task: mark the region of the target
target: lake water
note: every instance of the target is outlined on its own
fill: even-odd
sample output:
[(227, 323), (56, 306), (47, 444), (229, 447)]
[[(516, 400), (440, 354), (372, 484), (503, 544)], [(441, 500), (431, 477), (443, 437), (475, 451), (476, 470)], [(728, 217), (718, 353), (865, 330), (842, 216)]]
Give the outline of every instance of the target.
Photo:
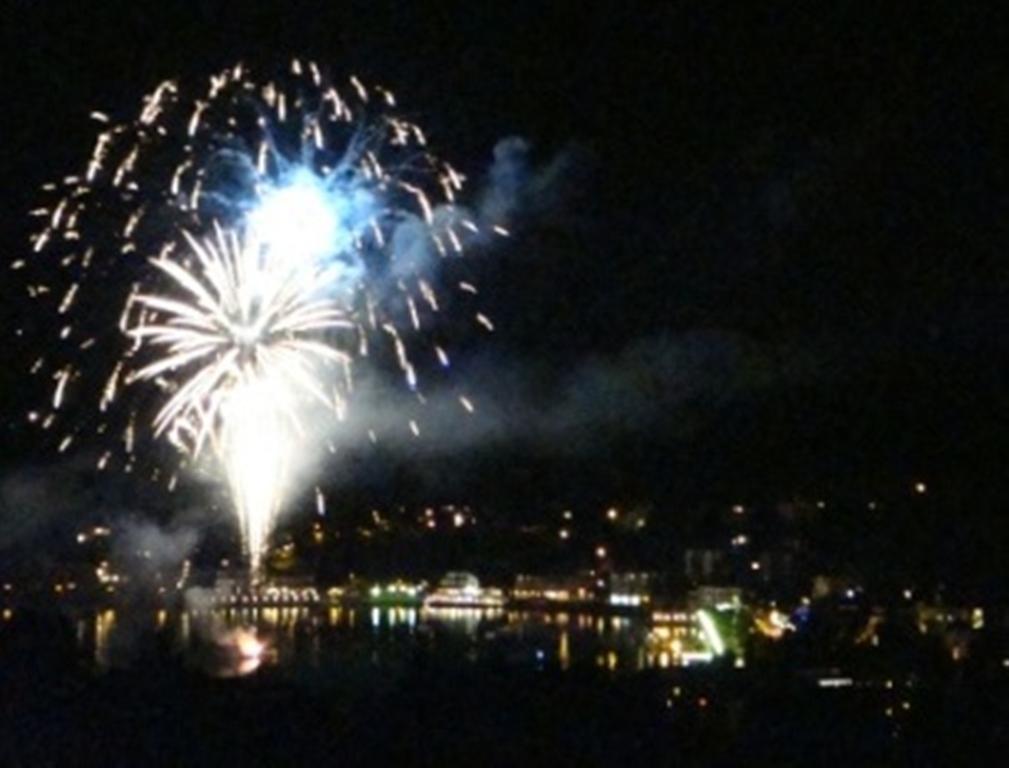
[(317, 608), (291, 607), (189, 611), (119, 611), (108, 609), (75, 617), (76, 641), (79, 649), (100, 668), (129, 667), (149, 657), (153, 647), (180, 657), (216, 676), (245, 675), (263, 667), (274, 667), (277, 671), (315, 669), (361, 663), (396, 666), (427, 657), (473, 663), (490, 661), (525, 667), (567, 670), (578, 667), (598, 667), (615, 673), (681, 665), (682, 660), (674, 650), (655, 639), (643, 617), (531, 611), (455, 608), (365, 607), (334, 606)]

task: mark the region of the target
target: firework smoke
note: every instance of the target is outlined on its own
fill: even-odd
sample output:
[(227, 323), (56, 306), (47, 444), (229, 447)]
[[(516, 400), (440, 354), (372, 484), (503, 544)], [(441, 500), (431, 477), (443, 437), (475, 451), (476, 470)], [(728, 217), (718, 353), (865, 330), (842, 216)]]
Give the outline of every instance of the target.
[[(457, 262), (466, 244), (487, 233), (508, 234), (500, 222), (476, 221), (455, 203), (464, 177), (430, 152), (420, 127), (397, 115), (393, 93), (351, 78), (345, 86), (328, 81), (315, 63), (297, 60), (277, 79), (257, 80), (240, 64), (210, 77), (209, 89), (193, 96), (175, 81), (165, 81), (146, 97), (136, 121), (114, 125), (103, 112), (92, 115), (103, 127), (81, 172), (45, 187), (53, 202), (32, 212), (43, 221), (31, 244), (34, 254), (11, 265), (27, 274), (26, 288), (47, 318), (48, 336), (30, 372), (53, 382), (48, 406), (31, 411), (27, 419), (56, 434), (60, 452), (78, 443), (101, 446), (97, 468), (144, 471), (174, 489), (178, 468), (211, 469), (227, 483), (254, 570), (303, 454), (320, 449), (310, 438), (320, 410), (339, 421), (352, 405), (356, 368), (367, 358), (379, 372), (393, 364), (419, 405), (424, 403), (418, 371), (449, 366), (450, 316), (464, 315), (487, 332), (494, 326), (475, 304), (477, 290)], [(451, 292), (438, 293), (436, 273), (452, 273)], [(472, 399), (458, 393), (460, 412), (472, 412)], [(414, 436), (422, 432), (417, 417), (406, 424)], [(172, 462), (166, 465), (163, 445), (171, 446)]]

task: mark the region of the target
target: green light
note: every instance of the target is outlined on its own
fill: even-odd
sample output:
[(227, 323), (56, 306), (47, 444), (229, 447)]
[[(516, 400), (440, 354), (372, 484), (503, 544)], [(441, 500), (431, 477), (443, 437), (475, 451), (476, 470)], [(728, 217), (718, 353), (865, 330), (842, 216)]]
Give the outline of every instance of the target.
[(723, 641), (711, 616), (704, 610), (697, 610), (697, 618), (708, 642), (712, 650), (716, 656), (724, 653), (725, 649)]

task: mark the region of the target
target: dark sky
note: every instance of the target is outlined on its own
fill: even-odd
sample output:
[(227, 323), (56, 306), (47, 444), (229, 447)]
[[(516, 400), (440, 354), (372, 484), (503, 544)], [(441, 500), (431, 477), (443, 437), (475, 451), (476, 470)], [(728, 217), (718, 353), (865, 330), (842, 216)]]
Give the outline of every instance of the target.
[[(481, 188), (498, 140), (519, 135), (531, 144), (529, 187), (511, 244), (487, 256), (483, 286), (500, 331), (468, 362), (476, 393), (490, 402), (495, 423), (463, 450), (392, 459), (360, 457), (365, 490), (407, 477), (406, 486), (549, 500), (577, 494), (709, 498), (870, 490), (924, 475), (981, 504), (999, 505), (1007, 419), (1007, 155), (1009, 84), (1005, 53), (995, 34), (1002, 20), (967, 4), (915, 17), (843, 3), (607, 3), (508, 3), (6, 2), (2, 32), (4, 132), (0, 155), (4, 251), (10, 258), (26, 248), (24, 212), (36, 201), (32, 189), (77, 167), (92, 147), (91, 109), (130, 115), (141, 95), (167, 76), (199, 77), (239, 59), (255, 64), (301, 55), (391, 86), (428, 129), (433, 143)], [(20, 406), (27, 387), (5, 360), (4, 402)], [(6, 451), (6, 464), (43, 460), (17, 440)], [(7, 316), (22, 310), (8, 299)]]

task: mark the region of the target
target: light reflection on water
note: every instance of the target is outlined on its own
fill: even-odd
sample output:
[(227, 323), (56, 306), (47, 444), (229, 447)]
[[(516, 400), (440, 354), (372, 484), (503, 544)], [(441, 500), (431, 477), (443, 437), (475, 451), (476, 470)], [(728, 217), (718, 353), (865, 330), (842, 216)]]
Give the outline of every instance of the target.
[[(593, 666), (615, 672), (676, 665), (668, 650), (650, 647), (648, 627), (641, 618), (499, 609), (332, 606), (321, 608), (289, 607), (236, 608), (190, 611), (152, 611), (142, 616), (107, 609), (84, 616), (77, 621), (77, 642), (100, 669), (136, 663), (143, 637), (157, 636), (159, 653), (169, 652), (214, 674), (234, 675), (260, 667), (325, 669), (357, 660), (379, 665), (408, 663), (419, 654), (476, 661), (487, 660), (565, 670), (580, 666)], [(253, 666), (227, 640), (238, 629), (250, 630), (264, 647)]]

